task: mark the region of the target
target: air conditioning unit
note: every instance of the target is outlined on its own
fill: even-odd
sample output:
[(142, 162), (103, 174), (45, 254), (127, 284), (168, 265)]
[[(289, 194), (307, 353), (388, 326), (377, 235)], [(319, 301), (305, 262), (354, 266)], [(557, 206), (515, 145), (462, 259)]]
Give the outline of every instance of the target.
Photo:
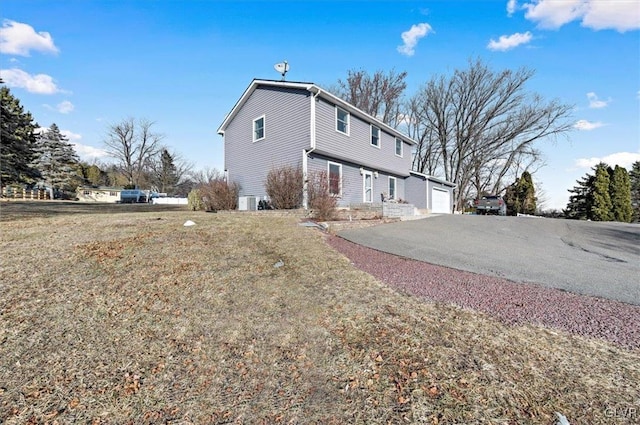
[(256, 196), (240, 196), (238, 202), (238, 210), (245, 211), (256, 211), (257, 209), (258, 201)]

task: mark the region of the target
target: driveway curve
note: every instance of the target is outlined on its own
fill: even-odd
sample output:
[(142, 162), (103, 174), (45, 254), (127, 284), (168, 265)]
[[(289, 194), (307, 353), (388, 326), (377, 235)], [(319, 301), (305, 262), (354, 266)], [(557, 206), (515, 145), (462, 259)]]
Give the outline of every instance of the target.
[(605, 298), (640, 306), (640, 225), (635, 224), (591, 222), (527, 217), (508, 217), (461, 215), (439, 215), (423, 219), (341, 231), (338, 236), (361, 245), (404, 257), (466, 271), (505, 278), (517, 282), (525, 283), (530, 282), (575, 293)]

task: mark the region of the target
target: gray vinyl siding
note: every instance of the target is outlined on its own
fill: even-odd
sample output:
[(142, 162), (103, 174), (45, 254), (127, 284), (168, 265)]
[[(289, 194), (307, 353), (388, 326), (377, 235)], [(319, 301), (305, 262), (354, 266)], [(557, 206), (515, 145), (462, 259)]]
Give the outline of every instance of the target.
[[(323, 171), (327, 172), (329, 162), (340, 164), (342, 165), (342, 195), (339, 200), (338, 207), (347, 207), (364, 203), (364, 188), (363, 177), (360, 173), (360, 165), (338, 159), (322, 156), (315, 154), (310, 154), (308, 164), (308, 172), (311, 173)], [(374, 177), (372, 181), (372, 203), (377, 204), (381, 204), (381, 195), (383, 192), (388, 194), (389, 174), (378, 171), (378, 177)], [(392, 177), (396, 177), (396, 199), (405, 199), (405, 180), (402, 176), (392, 175)], [(374, 172), (375, 170), (365, 167), (361, 167), (366, 171)]]
[(427, 209), (427, 190), (428, 185), (425, 178), (421, 176), (411, 175), (406, 179), (405, 184), (405, 192), (407, 201), (412, 204), (417, 208), (422, 209)]
[[(240, 196), (266, 196), (264, 184), (268, 171), (281, 166), (302, 166), (302, 150), (310, 148), (310, 93), (305, 90), (262, 86), (255, 90), (225, 129), (224, 144), (225, 167), (230, 181), (239, 183), (241, 187)], [(264, 139), (253, 142), (253, 120), (263, 115), (265, 116)]]
[(380, 147), (371, 146), (370, 140), (370, 123), (350, 113), (349, 135), (336, 131), (336, 114), (334, 105), (323, 99), (319, 99), (316, 103), (316, 149), (320, 152), (332, 157), (359, 164), (373, 171), (382, 171), (404, 177), (408, 176), (411, 168), (411, 145), (403, 141), (403, 157), (395, 156), (395, 137), (387, 133), (377, 124), (380, 129)]

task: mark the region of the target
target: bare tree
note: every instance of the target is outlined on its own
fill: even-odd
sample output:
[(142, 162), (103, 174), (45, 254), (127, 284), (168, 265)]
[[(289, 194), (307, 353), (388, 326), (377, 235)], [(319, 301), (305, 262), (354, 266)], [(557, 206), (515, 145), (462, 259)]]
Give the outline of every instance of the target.
[(346, 81), (338, 80), (336, 94), (351, 104), (394, 128), (398, 126), (403, 116), (400, 111), (402, 96), (406, 87), (406, 72), (395, 73), (395, 69), (385, 73), (379, 70), (372, 75), (363, 70), (349, 70)]
[(531, 172), (541, 159), (541, 153), (534, 147), (535, 141), (564, 134), (571, 129), (572, 123), (568, 120), (573, 106), (563, 104), (556, 100), (545, 102), (539, 95), (525, 92), (525, 84), (535, 75), (532, 70), (524, 69), (493, 72), (480, 60), (470, 61), (468, 70), (456, 70), (450, 78), (443, 76), (433, 77), (409, 102), (409, 133), (418, 143), (412, 166), (416, 171), (441, 176), (457, 184), (456, 207), (461, 208), (465, 199), (487, 192), (500, 193), (506, 186), (507, 177), (522, 171), (522, 167)]
[(160, 151), (163, 135), (153, 132), (152, 129), (154, 122), (146, 119), (136, 120), (130, 117), (119, 122), (108, 126), (106, 138), (104, 144), (108, 153), (118, 161), (122, 172), (131, 185), (139, 185), (144, 176), (145, 169), (149, 164), (152, 158)]

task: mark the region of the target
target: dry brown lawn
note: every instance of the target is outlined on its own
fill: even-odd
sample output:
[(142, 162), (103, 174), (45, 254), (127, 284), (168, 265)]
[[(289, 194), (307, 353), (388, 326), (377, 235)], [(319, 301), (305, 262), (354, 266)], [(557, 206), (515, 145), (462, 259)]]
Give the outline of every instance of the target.
[[(299, 227), (294, 218), (154, 209), (77, 210), (67, 204), (49, 212), (39, 203), (37, 214), (24, 205), (1, 203), (0, 208), (0, 423), (185, 424), (248, 423), (319, 424), (474, 424), (553, 424), (556, 410), (567, 416), (571, 424), (637, 423), (640, 419), (640, 352), (533, 326), (511, 327), (478, 313), (451, 306), (427, 303), (395, 291), (357, 269), (347, 259), (327, 246), (321, 231)], [(182, 225), (189, 218), (197, 223), (193, 228)]]

